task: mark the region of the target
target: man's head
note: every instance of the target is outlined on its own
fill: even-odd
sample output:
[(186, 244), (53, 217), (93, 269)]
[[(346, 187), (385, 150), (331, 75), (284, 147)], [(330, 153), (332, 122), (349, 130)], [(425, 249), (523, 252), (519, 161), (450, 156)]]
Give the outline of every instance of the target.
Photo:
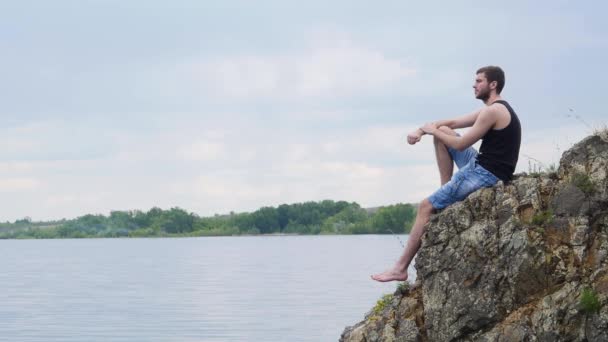
[(505, 76), (503, 71), (500, 67), (496, 66), (487, 66), (479, 69), (476, 73), (475, 84), (474, 83), (475, 94), (476, 98), (481, 100), (485, 102), (485, 101), (491, 97), (493, 93), (499, 95), (504, 87), (505, 81)]

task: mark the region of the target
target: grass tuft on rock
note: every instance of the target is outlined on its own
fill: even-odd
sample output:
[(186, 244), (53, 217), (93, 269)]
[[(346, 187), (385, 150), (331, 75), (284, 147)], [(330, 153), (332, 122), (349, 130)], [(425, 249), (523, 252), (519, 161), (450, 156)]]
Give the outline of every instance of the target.
[(410, 288), (410, 284), (406, 281), (404, 282), (399, 282), (397, 286), (396, 291), (398, 293), (403, 294), (408, 292)]
[(379, 315), (391, 302), (393, 298), (393, 294), (385, 294), (378, 300), (373, 310), (376, 315)]
[(593, 289), (589, 288), (585, 288), (582, 292), (580, 302), (580, 307), (581, 311), (587, 314), (595, 313), (599, 312), (601, 306), (597, 295)]
[(595, 185), (587, 174), (580, 172), (578, 172), (573, 175), (572, 174), (571, 181), (573, 185), (574, 185), (587, 195), (592, 195), (595, 191)]
[(554, 218), (553, 212), (550, 210), (546, 210), (548, 211), (544, 211), (540, 212), (533, 216), (531, 223), (538, 226), (544, 226), (544, 225), (552, 223)]
[(607, 142), (608, 142), (608, 124), (603, 124), (603, 125), (595, 129), (594, 130), (593, 134), (598, 136), (603, 140)]

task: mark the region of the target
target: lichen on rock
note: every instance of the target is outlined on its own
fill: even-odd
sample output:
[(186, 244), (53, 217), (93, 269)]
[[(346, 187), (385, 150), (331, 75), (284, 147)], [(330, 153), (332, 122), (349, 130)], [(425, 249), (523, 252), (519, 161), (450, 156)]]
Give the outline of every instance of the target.
[[(428, 224), (416, 259), (417, 281), (415, 287), (395, 292), (391, 303), (375, 314), (368, 314), (365, 320), (345, 329), (340, 341), (608, 341), (608, 205), (608, 140), (598, 134), (584, 139), (563, 154), (557, 174), (537, 177), (519, 175), (507, 186), (501, 182), (492, 188), (482, 189), (432, 216)], [(584, 309), (584, 291), (592, 291), (597, 303), (593, 310)]]

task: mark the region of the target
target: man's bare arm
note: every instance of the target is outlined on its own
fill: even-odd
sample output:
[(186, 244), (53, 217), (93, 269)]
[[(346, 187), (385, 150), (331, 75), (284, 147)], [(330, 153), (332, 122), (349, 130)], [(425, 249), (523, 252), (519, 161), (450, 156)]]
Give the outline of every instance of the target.
[(458, 117), (453, 119), (441, 120), (435, 122), (436, 127), (446, 126), (452, 129), (471, 127), (474, 124), (482, 109), (480, 109), (469, 114)]
[(499, 117), (492, 107), (484, 107), (479, 113), (471, 129), (461, 136), (455, 136), (445, 133), (438, 129), (437, 123), (432, 123), (425, 125), (420, 129), (426, 133), (433, 135), (446, 145), (461, 151), (471, 146), (485, 135), (489, 130), (493, 128)]
[[(459, 117), (453, 119), (441, 120), (434, 122), (437, 127), (446, 126), (452, 129), (471, 127), (477, 119), (482, 109), (476, 111), (466, 115)], [(407, 135), (407, 139), (408, 143), (412, 145), (420, 141), (421, 137), (427, 133), (421, 128), (419, 128)]]

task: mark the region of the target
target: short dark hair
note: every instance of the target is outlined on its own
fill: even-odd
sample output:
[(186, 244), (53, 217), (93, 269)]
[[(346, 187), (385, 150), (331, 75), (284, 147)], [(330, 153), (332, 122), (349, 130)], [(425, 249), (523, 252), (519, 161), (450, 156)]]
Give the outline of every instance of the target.
[(498, 94), (500, 94), (505, 84), (505, 76), (504, 72), (500, 67), (496, 66), (486, 66), (477, 70), (476, 74), (483, 73), (488, 81), (489, 83), (495, 81), (497, 82), (497, 86), (496, 90)]

